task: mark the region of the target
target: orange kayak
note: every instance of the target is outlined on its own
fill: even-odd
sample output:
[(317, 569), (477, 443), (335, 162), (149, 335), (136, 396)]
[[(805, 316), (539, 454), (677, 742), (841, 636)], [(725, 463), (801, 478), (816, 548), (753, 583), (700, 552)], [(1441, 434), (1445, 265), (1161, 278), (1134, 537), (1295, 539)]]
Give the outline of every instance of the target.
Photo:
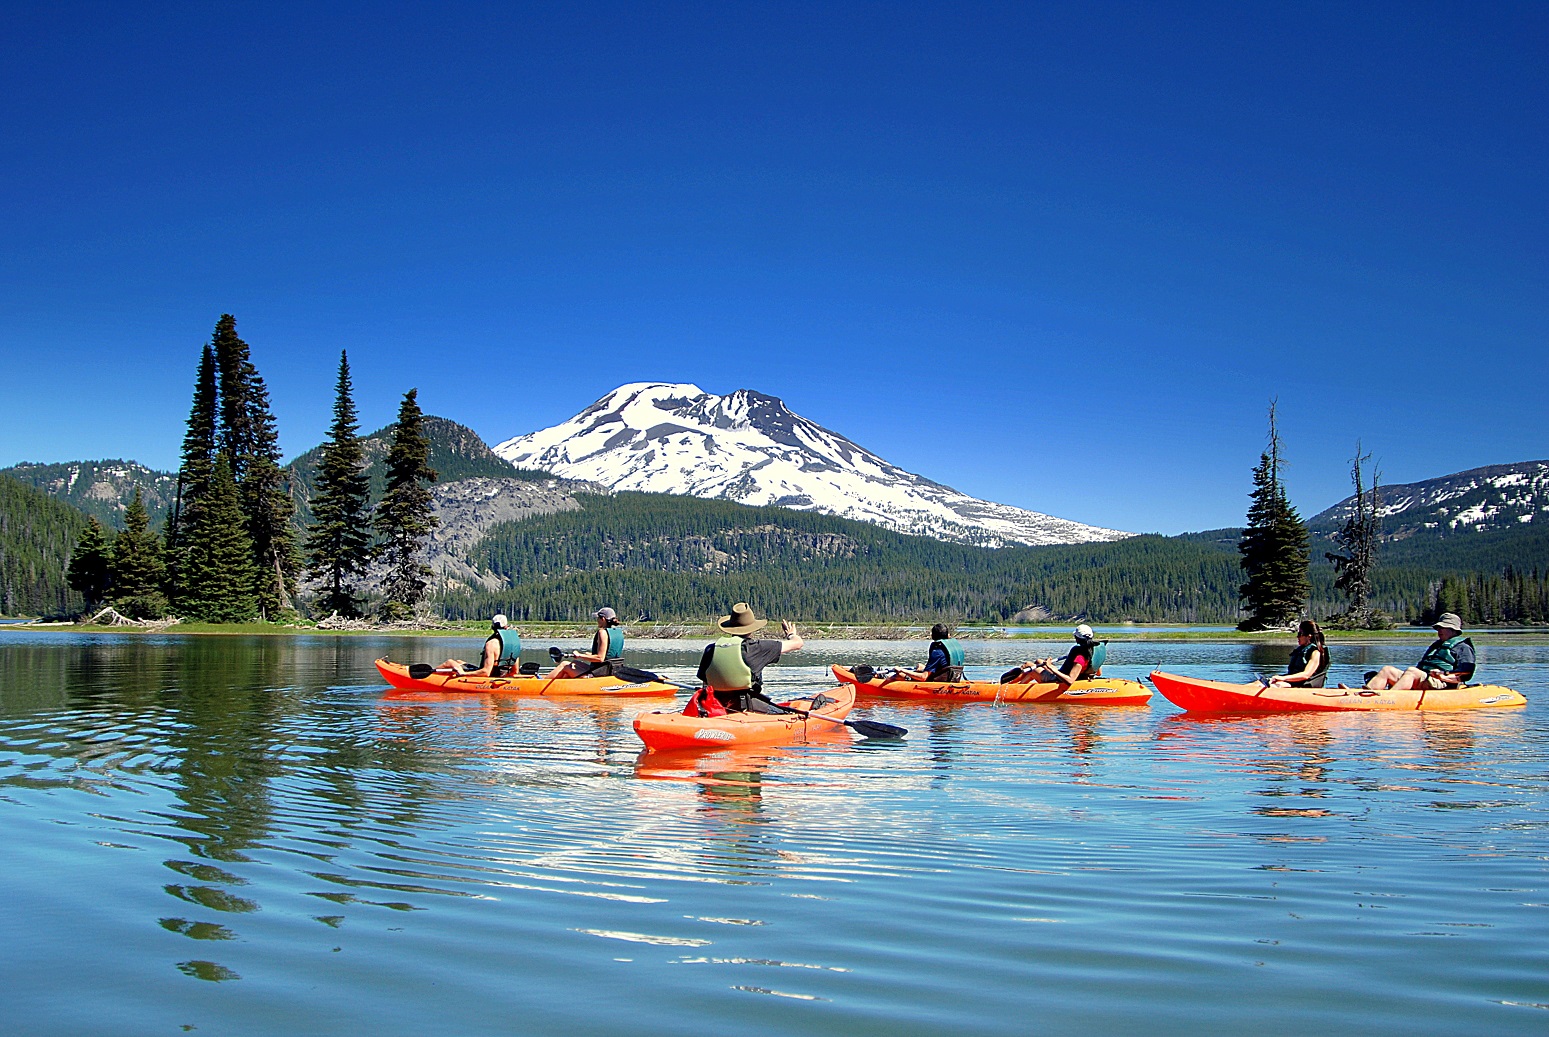
[(393, 689), (425, 692), (554, 697), (588, 696), (597, 697), (662, 697), (677, 694), (677, 686), (663, 682), (633, 683), (614, 677), (585, 677), (550, 679), (540, 676), (513, 675), (508, 677), (462, 676), (434, 672), (424, 678), (410, 677), (408, 665), (379, 659), (374, 663), (384, 679)]
[(1186, 710), (1196, 712), (1435, 711), (1524, 707), (1526, 699), (1513, 689), (1492, 685), (1470, 685), (1442, 690), (1370, 691), (1365, 689), (1270, 687), (1261, 683), (1234, 684), (1156, 671), (1149, 677), (1165, 698)]
[(764, 745), (806, 741), (809, 734), (827, 734), (844, 728), (841, 723), (855, 705), (854, 687), (842, 685), (823, 691), (821, 695), (792, 700), (782, 705), (812, 713), (811, 718), (793, 714), (770, 714), (739, 712), (713, 717), (687, 716), (679, 710), (643, 712), (634, 718), (634, 729), (648, 748), (654, 750), (683, 749), (712, 749), (735, 745)]
[(830, 668), (837, 679), (855, 688), (858, 694), (870, 697), (1042, 703), (1077, 703), (1089, 705), (1145, 705), (1152, 696), (1151, 691), (1136, 681), (1101, 677), (1073, 682), (1068, 688), (1055, 683), (1029, 684), (1002, 684), (994, 682), (967, 681), (948, 683), (915, 681), (906, 679), (886, 680), (879, 676), (863, 682), (848, 668), (835, 664)]

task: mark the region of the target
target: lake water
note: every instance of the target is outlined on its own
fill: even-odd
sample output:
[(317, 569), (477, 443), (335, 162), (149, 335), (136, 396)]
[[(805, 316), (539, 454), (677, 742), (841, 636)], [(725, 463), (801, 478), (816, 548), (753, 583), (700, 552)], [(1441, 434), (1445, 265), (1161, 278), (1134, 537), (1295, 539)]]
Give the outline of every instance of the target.
[[(682, 757), (642, 757), (628, 719), (642, 707), (490, 699), (387, 701), (370, 661), (378, 655), (429, 662), (477, 652), (476, 639), (146, 637), (0, 632), (0, 1031), (19, 1034), (521, 1034), (608, 1035), (1191, 1034), (1549, 1034), (1549, 648), (1482, 646), (1482, 675), (1525, 692), (1529, 708), (1501, 713), (1318, 715), (1191, 720), (1157, 697), (1147, 708), (876, 704), (854, 714), (909, 727), (903, 743), (852, 742), (846, 731), (800, 747)], [(1163, 668), (1234, 680), (1281, 666), (1289, 646), (1115, 643), (1107, 670), (1123, 677)], [(823, 686), (829, 662), (913, 662), (923, 645), (823, 642), (769, 671), (775, 693)], [(986, 676), (1061, 643), (970, 643), (970, 672)], [(1336, 649), (1335, 679), (1420, 654), (1415, 643)], [(630, 657), (687, 683), (700, 644), (666, 643)]]

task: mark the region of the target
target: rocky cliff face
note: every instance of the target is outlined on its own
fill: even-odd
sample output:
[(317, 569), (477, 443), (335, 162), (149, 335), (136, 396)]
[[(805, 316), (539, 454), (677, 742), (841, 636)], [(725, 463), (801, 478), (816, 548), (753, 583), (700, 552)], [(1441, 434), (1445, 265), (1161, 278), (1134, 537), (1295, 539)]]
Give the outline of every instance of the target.
[(515, 465), (528, 466), (622, 490), (678, 494), (808, 510), (871, 522), (897, 531), (986, 546), (1051, 544), (1115, 540), (1131, 535), (976, 498), (898, 468), (842, 436), (790, 411), (779, 399), (749, 389), (718, 397), (690, 384), (638, 383), (620, 387), (562, 424), (500, 443), (494, 451)]
[[(1420, 533), (1443, 536), (1458, 533), (1520, 527), (1528, 524), (1549, 522), (1549, 461), (1532, 461), (1484, 467), (1413, 483), (1379, 487), (1379, 494), (1384, 538), (1401, 539)], [(1312, 517), (1307, 524), (1316, 531), (1337, 529), (1349, 516), (1354, 500), (1353, 496)]]
[(138, 486), (153, 526), (161, 526), (170, 510), (176, 493), (176, 475), (157, 471), (132, 461), (114, 460), (79, 461), (45, 464), (23, 463), (2, 471), (80, 509), (109, 527), (122, 528), (124, 512)]

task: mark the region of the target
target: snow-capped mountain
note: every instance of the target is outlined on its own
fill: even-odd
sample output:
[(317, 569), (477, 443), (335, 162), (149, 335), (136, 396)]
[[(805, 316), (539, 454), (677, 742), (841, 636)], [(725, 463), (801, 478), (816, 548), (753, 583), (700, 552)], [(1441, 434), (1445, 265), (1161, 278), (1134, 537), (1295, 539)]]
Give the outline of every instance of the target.
[(898, 468), (847, 439), (791, 412), (778, 398), (745, 389), (720, 397), (691, 384), (633, 383), (614, 390), (564, 423), (498, 444), (494, 452), (519, 467), (539, 468), (567, 478), (593, 481), (618, 491), (640, 491), (727, 499), (751, 505), (773, 505), (863, 520), (902, 532), (988, 546), (1114, 541), (1132, 535), (977, 499)]
[[(1437, 535), (1518, 527), (1524, 524), (1549, 522), (1549, 461), (1532, 461), (1483, 467), (1413, 483), (1379, 487), (1379, 505), (1385, 538), (1400, 538), (1424, 531)], [(1337, 529), (1348, 517), (1353, 504), (1353, 496), (1314, 516), (1308, 523), (1314, 529)]]

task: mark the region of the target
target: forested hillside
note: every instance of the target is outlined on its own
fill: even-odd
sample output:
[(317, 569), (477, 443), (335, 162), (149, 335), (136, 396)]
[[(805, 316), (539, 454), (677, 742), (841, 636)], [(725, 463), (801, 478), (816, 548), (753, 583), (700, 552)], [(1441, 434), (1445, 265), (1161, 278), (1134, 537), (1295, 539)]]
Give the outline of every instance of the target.
[(811, 513), (678, 496), (625, 493), (581, 497), (582, 510), (495, 526), (472, 552), (472, 562), (515, 583), (517, 592), (454, 596), (445, 603), (452, 614), (483, 614), (496, 605), (523, 619), (577, 619), (603, 603), (612, 603), (626, 614), (642, 609), (659, 618), (704, 617), (745, 598), (765, 610), (820, 621), (914, 621), (927, 617), (1002, 622), (1033, 613), (1191, 622), (1223, 622), (1235, 617), (1240, 573), (1235, 554), (1216, 546), (1151, 535), (1112, 543), (990, 550), (898, 534), (873, 525)]
[(118, 459), (53, 463), (23, 463), (0, 471), (67, 503), (96, 518), (107, 528), (122, 528), (126, 508), (138, 487), (142, 493), (142, 500), (153, 526), (161, 527), (171, 509), (175, 493), (176, 477), (169, 473), (157, 471), (136, 462)]
[(81, 598), (66, 587), (64, 572), (73, 546), (87, 520), (82, 512), (13, 477), (0, 474), (0, 615), (62, 614), (81, 608)]

